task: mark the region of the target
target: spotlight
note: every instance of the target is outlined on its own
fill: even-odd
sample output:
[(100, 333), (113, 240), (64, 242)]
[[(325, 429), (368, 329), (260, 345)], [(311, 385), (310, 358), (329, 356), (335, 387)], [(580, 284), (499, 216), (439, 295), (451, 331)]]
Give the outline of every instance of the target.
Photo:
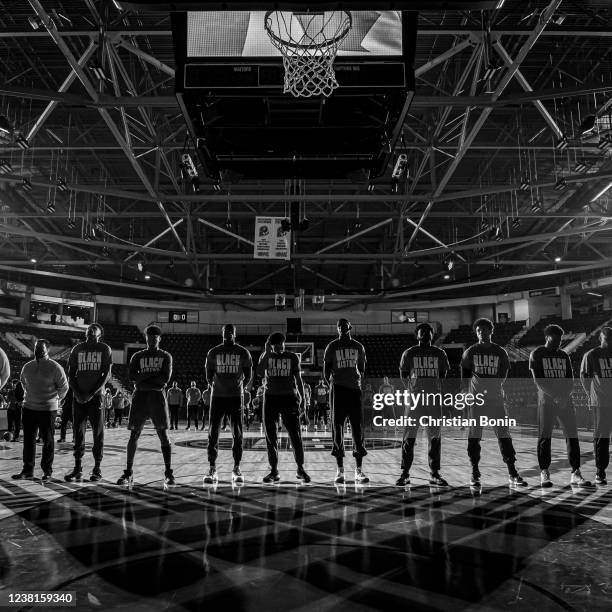
[(498, 226), (494, 228), (493, 233), (493, 238), (497, 241), (501, 241), (504, 239), (503, 232), (502, 228)]
[(13, 170), (11, 163), (6, 159), (2, 158), (1, 160), (0, 158), (0, 173), (4, 174), (7, 173), (11, 173)]
[(95, 61), (88, 67), (98, 80), (103, 81), (107, 81), (107, 76), (102, 66), (99, 62)]
[(375, 188), (375, 187), (374, 183), (370, 182), (367, 186), (367, 191), (371, 193), (374, 192)]
[(450, 281), (451, 276), (448, 274), (444, 274), (443, 279), (448, 281), (449, 279)]
[(569, 144), (566, 136), (562, 136), (562, 138), (561, 138), (556, 142), (555, 147), (558, 150), (563, 150), (567, 148)]
[(612, 136), (604, 136), (602, 137), (601, 137), (597, 145), (598, 148), (603, 151), (607, 151), (608, 149), (612, 148)]
[(480, 227), (480, 231), (483, 232), (487, 231), (489, 228), (489, 224), (487, 221), (483, 220), (481, 223)]
[(525, 191), (529, 189), (530, 185), (530, 182), (528, 177), (523, 177), (520, 184), (519, 188), (521, 191)]
[(452, 271), (455, 265), (455, 261), (453, 256), (449, 256), (446, 260), (445, 263), (445, 267), (449, 270), (447, 271)]
[(146, 273), (144, 275), (144, 279), (147, 280), (147, 281), (151, 279), (151, 278), (150, 274)]
[(487, 81), (493, 78), (498, 71), (501, 70), (501, 66), (491, 63), (487, 66), (487, 67), (483, 76), (483, 80)]
[(539, 213), (542, 212), (542, 206), (540, 200), (536, 200), (532, 203), (531, 208), (531, 212), (535, 214), (535, 213)]
[(105, 246), (105, 247), (102, 248), (102, 255), (105, 257), (109, 257), (110, 253), (110, 252), (109, 248)]
[(406, 172), (408, 161), (408, 156), (405, 154), (400, 154), (397, 159), (392, 174), (392, 179), (399, 180), (406, 174)]
[(213, 191), (217, 191), (217, 192), (221, 191), (221, 187), (220, 183), (217, 182), (212, 185)]
[(54, 214), (56, 210), (56, 209), (55, 205), (53, 201), (49, 201), (47, 204), (46, 209), (47, 214)]
[(67, 221), (67, 225), (69, 229), (74, 229), (76, 226), (76, 220), (73, 218), (69, 218)]
[(35, 258), (31, 258), (30, 261), (31, 263), (35, 264), (37, 263), (37, 259)]
[(21, 186), (24, 191), (31, 192), (33, 188), (32, 184), (30, 180), (26, 178), (23, 178), (22, 181)]
[(393, 288), (397, 288), (399, 287), (401, 282), (399, 278), (395, 277), (392, 277), (390, 281), (391, 285)]
[(596, 123), (596, 119), (595, 115), (587, 115), (580, 125), (580, 130), (583, 135), (589, 133), (595, 129)]
[(57, 187), (61, 192), (65, 192), (69, 190), (68, 189), (65, 179), (62, 177), (58, 177), (56, 182), (57, 186)]
[(354, 232), (359, 232), (362, 227), (360, 220), (357, 220), (354, 225), (353, 228)]
[(30, 145), (27, 139), (21, 134), (20, 134), (16, 137), (15, 142), (15, 143), (20, 149), (25, 150), (29, 149)]
[(5, 115), (0, 115), (0, 134), (4, 134), (5, 135), (9, 134), (11, 129), (9, 120), (8, 119)]
[(585, 173), (589, 169), (591, 165), (588, 161), (584, 160), (580, 160), (575, 163), (574, 171), (577, 173)]
[(143, 261), (139, 261), (138, 263), (137, 261), (137, 268), (139, 272), (143, 272), (144, 268), (144, 263)]
[(556, 256), (554, 259), (555, 263), (558, 263), (562, 261), (562, 258), (560, 256)]
[(183, 153), (181, 157), (182, 169), (186, 172), (187, 176), (191, 178), (198, 177), (198, 173), (196, 167), (190, 154), (188, 153)]
[(563, 24), (567, 17), (567, 14), (563, 13), (560, 13), (552, 18), (552, 22), (557, 25), (559, 26)]
[(566, 181), (563, 177), (556, 182), (556, 183), (554, 187), (554, 190), (559, 191), (564, 191), (568, 186)]
[(519, 218), (514, 218), (511, 223), (512, 228), (515, 229), (519, 229), (521, 224), (521, 222)]
[(101, 232), (104, 231), (105, 227), (104, 221), (100, 218), (96, 218), (95, 223), (95, 228), (99, 231)]
[(226, 220), (225, 227), (228, 231), (232, 231), (232, 222), (230, 218), (229, 218)]
[(30, 15), (27, 19), (29, 24), (33, 31), (34, 30), (38, 30), (42, 25), (42, 21), (36, 16)]

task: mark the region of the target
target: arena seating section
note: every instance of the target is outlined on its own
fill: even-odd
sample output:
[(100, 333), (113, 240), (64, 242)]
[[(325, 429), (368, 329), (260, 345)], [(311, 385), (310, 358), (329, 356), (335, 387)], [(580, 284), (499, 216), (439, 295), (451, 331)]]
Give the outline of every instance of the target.
[(536, 346), (542, 344), (544, 340), (543, 333), (544, 328), (550, 324), (560, 325), (566, 333), (584, 333), (589, 334), (610, 319), (612, 319), (612, 311), (607, 310), (596, 313), (575, 316), (571, 319), (564, 320), (559, 317), (547, 317), (540, 320), (531, 328), (527, 332), (519, 341), (519, 346)]

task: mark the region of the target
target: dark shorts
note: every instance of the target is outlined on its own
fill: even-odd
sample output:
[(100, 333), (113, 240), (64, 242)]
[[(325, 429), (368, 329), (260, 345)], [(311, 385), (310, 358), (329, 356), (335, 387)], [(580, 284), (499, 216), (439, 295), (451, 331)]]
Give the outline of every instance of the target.
[(133, 396), (129, 418), (128, 429), (141, 429), (144, 425), (147, 419), (151, 419), (156, 429), (168, 429), (170, 425), (169, 414), (165, 393), (161, 391), (149, 390), (137, 390)]

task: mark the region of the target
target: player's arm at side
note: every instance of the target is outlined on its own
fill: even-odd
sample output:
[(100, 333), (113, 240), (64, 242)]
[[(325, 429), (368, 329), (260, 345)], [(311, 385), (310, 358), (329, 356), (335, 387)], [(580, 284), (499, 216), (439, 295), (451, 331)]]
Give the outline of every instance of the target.
[(73, 391), (73, 393), (77, 400), (81, 399), (82, 392), (79, 386), (77, 377), (78, 365), (78, 359), (77, 355), (79, 344), (73, 347), (70, 353), (68, 361), (68, 383), (70, 387)]
[(411, 391), (411, 361), (409, 358), (409, 349), (406, 349), (401, 356), (399, 369), (400, 371), (400, 377), (404, 386), (405, 390)]
[(472, 371), (473, 367), (472, 356), (472, 352), (469, 347), (462, 355), (461, 364), (461, 389), (462, 393), (467, 393), (469, 386), (469, 382), (472, 377), (473, 373)]
[(250, 352), (246, 349), (244, 349), (244, 354), (242, 358), (242, 369), (244, 377), (243, 383), (245, 387), (251, 383), (253, 376), (253, 363), (252, 358)]
[(562, 400), (568, 400), (573, 390), (574, 386), (574, 376), (572, 364), (569, 355), (565, 354), (566, 368), (566, 372), (565, 377), (559, 381), (560, 392), (558, 394)]
[(300, 412), (302, 412), (306, 409), (305, 400), (305, 396), (304, 385), (300, 370), (300, 359), (298, 355), (294, 355), (295, 359), (292, 359), (292, 372), (300, 397)]
[(67, 378), (63, 368), (58, 364), (57, 365), (55, 377), (55, 385), (58, 396), (59, 402), (61, 403), (68, 393), (69, 387)]
[(591, 380), (593, 377), (593, 365), (591, 355), (591, 350), (590, 352), (585, 353), (583, 357), (580, 369), (580, 380), (583, 388), (588, 398), (590, 398), (590, 394)]
[(366, 355), (364, 346), (361, 343), (359, 346), (358, 357), (357, 368), (362, 377), (366, 376), (365, 375), (366, 361)]
[(214, 380), (215, 370), (215, 359), (211, 349), (207, 355), (205, 365), (205, 372), (208, 385), (212, 388)]
[(500, 381), (503, 386), (507, 378), (510, 368), (510, 364), (508, 355), (506, 351), (500, 346), (500, 360), (499, 373)]
[(256, 370), (256, 375), (260, 378), (264, 378), (268, 365), (269, 355), (268, 351), (261, 354)]
[(327, 384), (331, 384), (331, 377), (333, 370), (333, 362), (331, 344), (330, 344), (325, 348), (324, 359), (324, 363), (323, 372), (324, 378)]

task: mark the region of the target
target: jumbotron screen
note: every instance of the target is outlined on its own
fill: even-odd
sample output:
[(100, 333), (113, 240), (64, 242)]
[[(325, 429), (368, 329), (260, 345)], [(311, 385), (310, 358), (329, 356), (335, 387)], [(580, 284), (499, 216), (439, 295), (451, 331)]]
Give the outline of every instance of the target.
[[(265, 11), (202, 11), (187, 13), (187, 57), (280, 57), (280, 52), (272, 43), (264, 27)], [(402, 20), (401, 11), (351, 11), (352, 19), (352, 26), (348, 34), (339, 47), (338, 56), (402, 56)], [(281, 17), (288, 26), (294, 39), (299, 39), (304, 27), (308, 24), (313, 25), (312, 15), (299, 15), (283, 11)]]

